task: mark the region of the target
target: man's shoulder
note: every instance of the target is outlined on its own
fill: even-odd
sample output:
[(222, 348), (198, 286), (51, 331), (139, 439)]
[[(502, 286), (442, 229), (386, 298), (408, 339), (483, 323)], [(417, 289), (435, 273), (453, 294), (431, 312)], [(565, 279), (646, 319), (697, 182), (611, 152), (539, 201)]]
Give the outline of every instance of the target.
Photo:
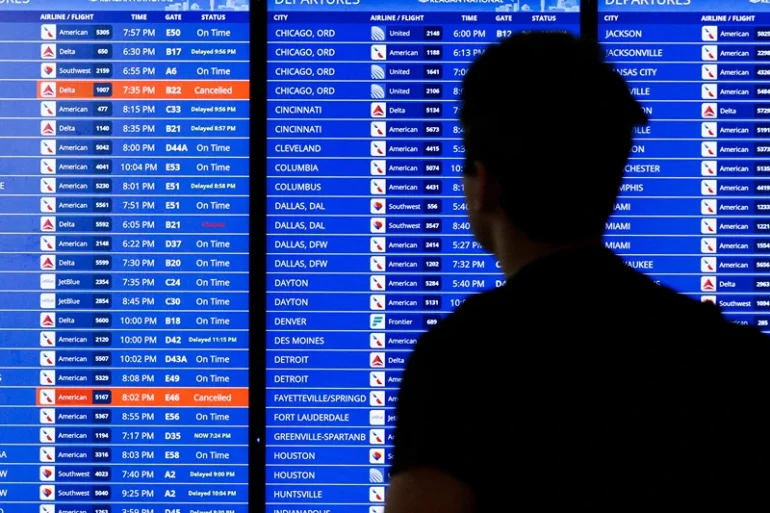
[(511, 332), (500, 331), (517, 316), (511, 315), (508, 295), (503, 288), (497, 288), (468, 296), (453, 312), (440, 320), (418, 340), (417, 347), (426, 350), (433, 347), (440, 347), (443, 353), (448, 354), (458, 344), (463, 344), (466, 354), (470, 343), (478, 341), (492, 331), (499, 333), (501, 337)]

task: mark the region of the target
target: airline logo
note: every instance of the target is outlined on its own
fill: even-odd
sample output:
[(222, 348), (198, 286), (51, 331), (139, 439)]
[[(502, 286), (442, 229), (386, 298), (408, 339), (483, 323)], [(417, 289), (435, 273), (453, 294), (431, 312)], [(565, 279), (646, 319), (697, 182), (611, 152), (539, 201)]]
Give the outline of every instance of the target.
[(41, 408), (39, 415), (39, 419), (41, 424), (54, 424), (55, 422), (56, 410), (53, 408)]
[(714, 180), (701, 180), (701, 195), (717, 195), (717, 182)]
[(717, 272), (717, 261), (716, 257), (701, 257), (701, 272), (708, 273), (713, 273)]
[(383, 429), (370, 429), (369, 435), (370, 445), (381, 445), (385, 444), (386, 439), (385, 430)]
[(386, 60), (387, 52), (387, 45), (372, 45), (370, 53), (371, 55), (371, 59), (377, 61), (381, 61)]
[(718, 118), (718, 108), (716, 103), (701, 103), (701, 114), (703, 118)]
[(41, 159), (40, 164), (40, 170), (41, 174), (56, 174), (56, 159)]
[(56, 294), (52, 293), (41, 293), (40, 296), (40, 309), (51, 309), (56, 307)]
[(385, 142), (381, 141), (372, 141), (370, 145), (370, 152), (371, 156), (376, 157), (381, 157), (387, 155), (387, 151)]
[(51, 367), (55, 366), (56, 355), (56, 351), (41, 351), (39, 359), (40, 365), (44, 367)]
[(717, 234), (717, 224), (716, 219), (703, 219), (701, 225), (701, 232), (704, 234)]
[(386, 261), (385, 257), (377, 256), (371, 256), (370, 259), (370, 271), (375, 272), (384, 271), (386, 268)]
[(56, 261), (55, 256), (47, 255), (40, 255), (40, 266), (41, 270), (56, 270)]
[(701, 291), (707, 292), (716, 291), (717, 289), (716, 280), (716, 276), (702, 276), (700, 281), (701, 285)]
[(701, 172), (702, 176), (717, 176), (717, 161), (703, 161), (701, 165)]
[(372, 275), (370, 278), (370, 290), (375, 291), (384, 291), (386, 288), (386, 277), (383, 275)]
[(40, 347), (56, 347), (56, 336), (55, 332), (51, 331), (41, 331), (40, 334)]
[(384, 476), (381, 470), (380, 470), (376, 468), (370, 468), (369, 471), (369, 479), (370, 483), (383, 483), (384, 481)]
[(56, 290), (56, 275), (52, 274), (42, 274), (40, 278), (40, 288), (43, 290)]
[(386, 397), (384, 391), (370, 391), (370, 406), (378, 407), (382, 407), (385, 405)]
[(41, 447), (39, 452), (40, 456), (40, 461), (44, 463), (52, 463), (56, 461), (55, 454), (55, 448), (51, 446), (47, 447)]
[(370, 193), (376, 195), (382, 195), (386, 193), (387, 187), (387, 183), (385, 180), (375, 179), (370, 180)]
[(43, 120), (40, 127), (40, 134), (46, 136), (56, 136), (57, 132), (55, 123), (51, 121)]
[(386, 335), (383, 333), (370, 333), (370, 348), (377, 349), (381, 349), (385, 347)]
[(370, 135), (373, 137), (385, 137), (387, 130), (387, 126), (385, 122), (371, 122), (370, 127)]
[(385, 498), (385, 487), (370, 487), (369, 498), (370, 502), (384, 502)]
[(385, 95), (385, 90), (383, 86), (379, 84), (371, 84), (370, 89), (370, 95), (372, 99), (385, 99), (386, 93)]
[(369, 421), (370, 419), (370, 425), (377, 426), (385, 426), (386, 416), (385, 410), (370, 410)]
[(705, 199), (701, 203), (701, 214), (706, 215), (716, 215), (717, 211), (717, 200)]
[(709, 141), (707, 142), (702, 142), (701, 149), (701, 156), (706, 157), (714, 157), (717, 155), (718, 151), (717, 143)]
[(386, 34), (383, 28), (376, 26), (372, 26), (370, 31), (371, 41), (384, 41), (386, 38)]
[(702, 41), (718, 41), (718, 26), (703, 26), (701, 31), (702, 37)]
[(40, 312), (40, 327), (47, 328), (55, 328), (56, 326), (55, 316), (53, 314), (46, 312)]
[(41, 370), (40, 373), (40, 384), (44, 386), (54, 386), (56, 383), (56, 375), (55, 371), (51, 370)]
[(717, 238), (701, 238), (701, 253), (717, 253)]
[(41, 45), (41, 50), (40, 54), (42, 59), (55, 59), (57, 54), (57, 45), (54, 43), (45, 43)]
[(384, 463), (385, 455), (384, 449), (376, 448), (374, 449), (370, 449), (370, 455), (369, 462), (372, 464), (377, 464)]
[[(56, 507), (43, 504), (41, 504), (40, 507), (39, 513), (56, 513), (54, 508)], [(384, 509), (383, 512), (384, 513)]]
[(52, 198), (40, 198), (40, 209), (41, 213), (56, 213), (56, 201)]
[(717, 296), (713, 295), (704, 295), (700, 297), (701, 302), (706, 303), (711, 303), (716, 305), (717, 303)]
[(43, 290), (56, 290), (56, 274), (42, 274), (40, 278), (40, 288)]
[(56, 248), (56, 236), (40, 236), (40, 251), (54, 251)]
[(387, 110), (387, 106), (385, 102), (372, 102), (370, 105), (370, 113), (371, 117), (382, 118), (386, 117)]
[(41, 40), (55, 40), (57, 31), (56, 25), (45, 24), (41, 26)]
[(372, 237), (370, 240), (370, 251), (376, 253), (381, 253), (385, 252), (386, 246), (386, 239), (378, 237)]
[(46, 216), (42, 216), (40, 219), (40, 230), (46, 232), (56, 232), (56, 217)]
[(41, 155), (56, 155), (56, 144), (55, 140), (45, 139), (41, 141), (40, 147)]
[(41, 63), (41, 78), (53, 79), (56, 78), (57, 73), (57, 69), (55, 64), (49, 63)]
[(702, 122), (701, 129), (702, 137), (717, 137), (718, 127), (717, 123), (706, 122)]
[(711, 64), (702, 65), (702, 80), (716, 80), (718, 77), (718, 66)]
[(48, 428), (40, 428), (39, 432), (40, 436), (39, 437), (40, 443), (45, 443), (49, 444), (51, 443), (55, 443), (56, 431), (52, 426)]
[(369, 359), (371, 368), (385, 368), (385, 353), (381, 352), (372, 352)]
[(385, 327), (386, 323), (386, 316), (383, 314), (370, 314), (370, 329), (381, 329)]
[(372, 199), (370, 203), (370, 212), (374, 214), (381, 213), (386, 210), (386, 202), (382, 199)]
[(371, 79), (376, 80), (384, 80), (386, 77), (386, 73), (385, 68), (377, 64), (373, 64), (370, 69), (370, 73)]
[(380, 311), (385, 309), (385, 295), (370, 295), (370, 310), (376, 310)]
[(718, 98), (718, 87), (714, 84), (702, 84), (702, 99), (713, 100)]
[(368, 513), (385, 513), (384, 506), (370, 506), (369, 511)]
[(56, 84), (53, 82), (40, 82), (40, 96), (44, 98), (54, 98), (57, 96), (56, 91)]
[[(55, 480), (55, 467), (51, 466), (40, 466), (40, 480), (50, 482)], [(42, 512), (42, 507), (41, 510)]]
[(55, 485), (41, 485), (40, 488), (40, 492), (39, 496), (40, 500), (55, 500)]
[(57, 186), (57, 182), (56, 178), (40, 178), (40, 193), (55, 193)]
[(372, 160), (370, 164), (370, 171), (371, 175), (376, 176), (381, 176), (386, 174), (386, 161), (382, 160)]
[(39, 401), (41, 405), (52, 405), (56, 404), (55, 391), (52, 389), (41, 389), (39, 393)]
[(371, 221), (371, 225), (370, 229), (371, 233), (386, 233), (386, 220), (383, 218), (373, 218)]
[(702, 48), (702, 60), (707, 61), (716, 61), (718, 58), (718, 47), (714, 45), (703, 45)]
[(385, 387), (385, 373), (380, 371), (371, 371), (370, 374), (370, 387)]
[(46, 117), (52, 117), (56, 116), (56, 101), (43, 101), (40, 105), (40, 112), (41, 116)]

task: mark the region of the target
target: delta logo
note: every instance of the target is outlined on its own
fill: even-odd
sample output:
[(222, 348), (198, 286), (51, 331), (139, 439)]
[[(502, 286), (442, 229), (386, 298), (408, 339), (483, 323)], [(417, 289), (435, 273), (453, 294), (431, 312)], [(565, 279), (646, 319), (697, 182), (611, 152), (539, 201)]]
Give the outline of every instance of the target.
[(57, 49), (56, 44), (41, 44), (41, 58), (46, 59), (55, 59), (56, 57)]
[(702, 118), (717, 118), (717, 104), (713, 103), (703, 103), (702, 106)]
[(371, 117), (378, 118), (382, 118), (386, 117), (387, 107), (385, 102), (372, 102), (370, 108), (370, 113)]
[(41, 312), (40, 317), (40, 326), (45, 328), (52, 327), (56, 327), (55, 317), (50, 313), (45, 312)]
[(55, 270), (56, 268), (55, 259), (48, 255), (41, 255), (40, 260), (40, 266), (41, 270)]
[(48, 216), (42, 216), (40, 222), (40, 227), (41, 231), (47, 232), (51, 232), (56, 231), (56, 218)]
[(707, 292), (716, 291), (717, 289), (716, 278), (713, 276), (701, 276), (701, 291)]
[(40, 86), (40, 95), (45, 98), (49, 98), (56, 97), (56, 85), (52, 82), (42, 82)]

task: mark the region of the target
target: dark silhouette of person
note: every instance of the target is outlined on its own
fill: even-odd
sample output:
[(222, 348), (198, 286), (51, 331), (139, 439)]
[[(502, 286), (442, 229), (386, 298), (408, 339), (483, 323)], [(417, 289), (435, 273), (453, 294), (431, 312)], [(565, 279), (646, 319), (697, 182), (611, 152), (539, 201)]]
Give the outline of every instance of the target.
[[(633, 129), (648, 120), (621, 77), (602, 59), (599, 46), (561, 33), (518, 34), (492, 46), (471, 65), (464, 80), (460, 121), (464, 131), (465, 163), (463, 182), (471, 228), (478, 243), (496, 256), (507, 280), (498, 288), (486, 275), (489, 291), (473, 295), (417, 341), (403, 374), (398, 404), (385, 513), (556, 512), (757, 511), (769, 508), (768, 339), (754, 328), (725, 321), (718, 306), (687, 298), (635, 271), (603, 245), (603, 232), (613, 209), (631, 149)], [(691, 255), (694, 273), (700, 271), (700, 255)], [(759, 315), (747, 315), (747, 324), (755, 323)], [(693, 218), (693, 236), (701, 220)]]

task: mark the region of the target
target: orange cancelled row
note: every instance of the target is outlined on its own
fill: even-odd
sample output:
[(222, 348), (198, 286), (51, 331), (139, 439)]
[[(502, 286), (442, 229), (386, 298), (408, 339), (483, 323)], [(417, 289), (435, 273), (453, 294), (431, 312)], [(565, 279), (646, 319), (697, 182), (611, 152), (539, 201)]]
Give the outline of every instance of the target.
[(37, 85), (37, 97), (43, 99), (152, 99), (161, 100), (166, 99), (249, 100), (249, 81), (243, 81), (137, 81), (116, 80), (112, 81), (39, 81)]
[(249, 403), (248, 389), (244, 388), (220, 389), (197, 389), (181, 388), (173, 389), (121, 388), (97, 389), (61, 388), (37, 388), (37, 406), (84, 406), (145, 407), (149, 406), (160, 407), (176, 406), (180, 407), (197, 406), (240, 407), (248, 407)]

